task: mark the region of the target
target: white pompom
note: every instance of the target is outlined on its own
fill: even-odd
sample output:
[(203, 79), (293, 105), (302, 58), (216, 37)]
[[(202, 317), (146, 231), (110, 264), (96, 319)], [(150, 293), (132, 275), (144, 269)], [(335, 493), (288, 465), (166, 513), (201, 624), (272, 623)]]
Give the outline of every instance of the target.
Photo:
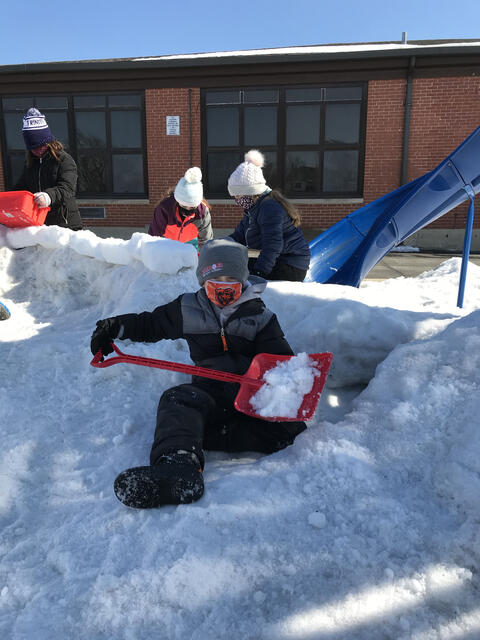
[(264, 157), (263, 155), (260, 151), (253, 149), (251, 150), (245, 154), (245, 162), (249, 162), (257, 166), (262, 167), (264, 166)]
[(185, 178), (186, 182), (191, 183), (196, 183), (201, 182), (202, 177), (202, 173), (199, 167), (193, 167), (188, 169), (185, 173)]

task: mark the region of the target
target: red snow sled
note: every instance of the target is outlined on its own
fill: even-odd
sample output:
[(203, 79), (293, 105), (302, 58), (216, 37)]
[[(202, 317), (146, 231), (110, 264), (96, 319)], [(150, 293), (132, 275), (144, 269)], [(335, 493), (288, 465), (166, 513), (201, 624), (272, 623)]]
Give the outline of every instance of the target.
[(264, 383), (263, 378), (265, 372), (273, 368), (280, 362), (290, 359), (295, 356), (268, 354), (264, 353), (255, 355), (245, 375), (240, 375), (197, 366), (125, 354), (118, 349), (115, 344), (111, 343), (114, 350), (118, 355), (102, 360), (103, 356), (101, 351), (97, 352), (90, 363), (94, 367), (103, 368), (119, 363), (128, 363), (174, 371), (240, 384), (240, 389), (235, 399), (234, 405), (237, 410), (249, 415), (268, 421), (302, 421), (312, 419), (322, 392), (333, 357), (329, 352), (313, 354), (308, 354), (319, 373), (315, 376), (313, 387), (310, 392), (304, 395), (303, 401), (295, 417), (265, 417), (257, 414), (251, 404), (250, 399)]
[(11, 228), (16, 228), (32, 226), (39, 226), (43, 224), (50, 207), (38, 208), (34, 202), (34, 196), (31, 192), (25, 191), (11, 191), (7, 192), (0, 192), (0, 223)]

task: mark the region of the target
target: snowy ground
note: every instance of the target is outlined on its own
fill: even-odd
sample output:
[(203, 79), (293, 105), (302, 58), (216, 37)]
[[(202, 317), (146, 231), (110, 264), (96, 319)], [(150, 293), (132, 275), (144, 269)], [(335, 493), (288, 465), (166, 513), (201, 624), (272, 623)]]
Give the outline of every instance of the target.
[[(90, 366), (89, 341), (96, 320), (113, 314), (151, 309), (197, 287), (193, 269), (197, 257), (192, 247), (135, 233), (131, 241), (101, 240), (87, 231), (75, 234), (54, 227), (0, 232), (0, 298), (10, 309), (13, 317), (0, 323), (1, 420), (0, 483), (0, 639), (153, 640), (261, 640), (419, 640), (480, 638), (479, 570), (480, 554), (480, 267), (469, 264), (464, 310), (455, 308), (461, 260), (453, 258), (417, 278), (365, 283), (359, 290), (335, 285), (278, 283), (269, 285), (264, 300), (277, 314), (295, 352), (332, 351), (335, 358), (317, 415), (293, 446), (271, 456), (207, 454), (205, 496), (196, 504), (141, 512), (128, 509), (117, 501), (112, 490), (113, 478), (126, 467), (147, 463), (158, 397), (165, 388), (187, 379), (182, 374), (126, 365), (97, 370)], [(166, 341), (150, 345), (121, 342), (125, 352), (189, 363), (186, 343)]]

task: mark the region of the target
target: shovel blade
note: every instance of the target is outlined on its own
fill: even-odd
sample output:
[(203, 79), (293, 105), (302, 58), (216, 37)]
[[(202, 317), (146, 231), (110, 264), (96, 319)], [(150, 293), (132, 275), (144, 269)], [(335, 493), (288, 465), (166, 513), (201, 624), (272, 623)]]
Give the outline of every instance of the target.
[(283, 416), (267, 417), (258, 414), (255, 410), (250, 401), (262, 385), (258, 383), (267, 371), (275, 367), (280, 363), (290, 359), (296, 356), (267, 354), (259, 354), (254, 357), (245, 376), (246, 380), (242, 382), (234, 403), (237, 410), (254, 417), (268, 421), (303, 421), (312, 419), (324, 386), (333, 357), (331, 353), (308, 354), (318, 372), (315, 376), (313, 386), (309, 393), (305, 394), (302, 402), (295, 417), (287, 417)]

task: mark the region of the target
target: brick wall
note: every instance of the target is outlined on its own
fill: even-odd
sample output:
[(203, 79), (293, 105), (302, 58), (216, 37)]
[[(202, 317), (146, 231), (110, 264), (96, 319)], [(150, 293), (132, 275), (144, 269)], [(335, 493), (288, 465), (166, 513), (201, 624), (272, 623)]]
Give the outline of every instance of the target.
[[(452, 78), (428, 78), (414, 79), (412, 91), (412, 115), (409, 151), (408, 180), (412, 180), (422, 175), (435, 167), (467, 137), (480, 123), (480, 77), (454, 77)], [(468, 203), (464, 203), (433, 223), (427, 228), (465, 228)], [(480, 227), (480, 215), (475, 217), (475, 227)], [(477, 211), (480, 204), (480, 199), (477, 195), (475, 204)]]
[[(144, 226), (151, 221), (155, 207), (169, 189), (174, 188), (180, 178), (190, 166), (190, 136), (189, 89), (162, 89), (146, 90), (145, 97), (147, 151), (149, 197), (149, 204), (126, 204), (106, 205), (106, 220), (86, 220), (88, 226)], [(191, 92), (192, 124), (192, 155), (193, 165), (200, 165), (201, 158), (200, 131), (200, 89), (194, 88)], [(166, 116), (180, 116), (180, 135), (166, 135)]]
[[(413, 82), (408, 172), (407, 179), (411, 180), (431, 170), (480, 124), (480, 77), (446, 77), (442, 78), (416, 78)], [(106, 205), (107, 218), (103, 220), (88, 220), (87, 224), (93, 226), (144, 226), (150, 222), (155, 206), (168, 188), (172, 188), (190, 165), (190, 119), (188, 105), (188, 88), (152, 89), (145, 92), (149, 203)], [(406, 79), (370, 81), (368, 89), (364, 185), (364, 200), (365, 204), (400, 186)], [(303, 228), (326, 229), (362, 204), (314, 204), (298, 204), (302, 217)], [(201, 160), (200, 88), (191, 88), (193, 164), (200, 166)], [(214, 204), (212, 213), (214, 228), (233, 228), (241, 218), (241, 211), (234, 204)], [(428, 228), (464, 228), (468, 205), (467, 202), (432, 224)], [(166, 115), (180, 115), (180, 136), (166, 136)], [(0, 190), (4, 190), (3, 165), (0, 157)], [(475, 227), (480, 227), (480, 216), (476, 215)]]
[[(411, 180), (431, 170), (480, 124), (480, 79), (476, 77), (455, 78), (417, 78), (413, 82), (408, 171), (407, 179)], [(168, 187), (174, 186), (189, 164), (189, 140), (188, 89), (147, 90), (146, 102), (150, 204), (129, 206), (127, 214), (123, 205), (109, 206), (107, 224), (141, 226), (150, 221), (154, 206)], [(404, 119), (406, 79), (370, 81), (368, 89), (364, 183), (364, 204), (368, 203), (400, 186)], [(304, 228), (326, 229), (362, 204), (299, 204)], [(199, 89), (192, 89), (192, 120), (193, 164), (200, 164), (201, 133), (200, 94)], [(241, 211), (233, 204), (215, 204), (212, 211), (213, 225), (218, 228), (233, 228), (241, 218)], [(464, 228), (467, 208), (466, 203), (432, 224), (429, 228)], [(180, 115), (180, 136), (165, 136), (165, 115)], [(476, 216), (476, 226), (480, 226), (480, 216)]]

